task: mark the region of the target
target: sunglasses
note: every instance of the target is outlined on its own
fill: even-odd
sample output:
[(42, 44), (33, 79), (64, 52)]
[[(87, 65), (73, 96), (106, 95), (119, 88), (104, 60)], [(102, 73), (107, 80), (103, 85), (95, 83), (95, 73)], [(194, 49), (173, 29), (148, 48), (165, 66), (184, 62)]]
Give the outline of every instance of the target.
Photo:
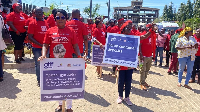
[(62, 19), (62, 20), (66, 19), (65, 16), (59, 17), (61, 16), (56, 16), (55, 19), (58, 20)]

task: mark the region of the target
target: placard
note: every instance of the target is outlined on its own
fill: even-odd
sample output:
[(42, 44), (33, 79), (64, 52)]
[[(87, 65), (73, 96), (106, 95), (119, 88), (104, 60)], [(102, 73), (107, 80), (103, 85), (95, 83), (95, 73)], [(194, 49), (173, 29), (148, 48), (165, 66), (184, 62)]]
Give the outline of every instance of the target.
[(40, 62), (40, 77), (41, 97), (41, 101), (54, 101), (68, 99), (83, 99), (84, 97), (85, 74), (85, 63), (84, 59), (80, 58), (47, 58), (41, 61)]

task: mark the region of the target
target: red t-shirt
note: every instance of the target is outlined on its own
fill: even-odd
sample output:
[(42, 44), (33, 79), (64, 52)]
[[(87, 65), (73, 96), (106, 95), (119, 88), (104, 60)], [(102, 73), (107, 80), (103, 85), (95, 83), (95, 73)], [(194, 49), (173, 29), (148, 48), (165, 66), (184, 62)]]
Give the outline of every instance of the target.
[(112, 27), (110, 33), (116, 33), (120, 32), (120, 26), (119, 28), (117, 24), (116, 26)]
[(140, 39), (141, 47), (141, 51), (143, 56), (146, 57), (151, 57), (152, 55), (152, 49), (151, 40), (151, 36), (148, 37), (148, 38), (141, 40)]
[(29, 23), (34, 20), (36, 19), (34, 17), (33, 19), (33, 15), (32, 17), (28, 18), (25, 23), (25, 26), (29, 26)]
[(25, 19), (28, 19), (30, 17), (28, 15), (22, 12), (21, 12)]
[[(103, 45), (105, 45), (106, 41), (105, 32), (101, 29), (103, 28), (95, 28), (93, 32), (93, 37), (97, 37), (95, 38)], [(96, 44), (95, 42), (94, 44)]]
[(4, 20), (4, 24), (6, 24), (6, 16), (9, 14), (2, 12), (2, 16)]
[(47, 18), (47, 22), (49, 26), (49, 27), (53, 27), (56, 26), (56, 21), (55, 23), (54, 15), (52, 14)]
[(86, 24), (86, 26), (88, 33), (88, 40), (91, 40), (92, 38), (92, 30), (93, 24), (88, 25), (90, 24)]
[(110, 33), (112, 27), (110, 25), (107, 29), (107, 32)]
[(80, 51), (80, 53), (83, 53), (83, 43), (84, 39), (83, 41), (83, 36), (88, 34), (85, 24), (83, 22), (76, 20), (72, 20), (67, 22), (66, 21), (66, 26), (71, 28), (74, 29), (74, 30), (76, 34), (76, 36), (78, 40), (78, 44)]
[(51, 45), (50, 46), (50, 58), (72, 58), (72, 53), (73, 55), (74, 51), (73, 45), (78, 43), (77, 40), (76, 35), (73, 29), (69, 28), (70, 27), (66, 27), (63, 29), (58, 29), (58, 27), (56, 26), (54, 27), (53, 27), (48, 30), (47, 31), (45, 35), (45, 37), (43, 43)]
[[(103, 24), (101, 29), (105, 32), (107, 32), (105, 24)], [(93, 24), (93, 26), (92, 30), (95, 30), (96, 26), (96, 24)]]
[[(5, 21), (9, 21), (13, 22), (14, 27), (20, 32), (23, 33), (27, 30), (23, 27), (25, 27), (25, 21), (26, 21), (23, 15), (21, 14), (23, 13), (18, 13), (12, 12), (8, 14), (6, 18), (8, 19)], [(9, 30), (12, 31), (13, 31), (10, 26)]]
[(168, 50), (169, 52), (170, 49), (169, 42), (171, 38), (171, 35), (167, 34), (166, 43), (165, 41), (164, 49), (165, 47), (167, 51)]
[(196, 56), (200, 56), (200, 38), (197, 38), (195, 35), (194, 37), (196, 38), (198, 45), (198, 50), (196, 54)]
[[(43, 39), (44, 41), (45, 34), (49, 27), (48, 26), (47, 22), (45, 21), (40, 21), (32, 20), (29, 25), (28, 28), (28, 32), (29, 34), (33, 34), (33, 38), (40, 43), (43, 44)], [(36, 44), (32, 43), (32, 46), (36, 48), (43, 48), (41, 47)]]

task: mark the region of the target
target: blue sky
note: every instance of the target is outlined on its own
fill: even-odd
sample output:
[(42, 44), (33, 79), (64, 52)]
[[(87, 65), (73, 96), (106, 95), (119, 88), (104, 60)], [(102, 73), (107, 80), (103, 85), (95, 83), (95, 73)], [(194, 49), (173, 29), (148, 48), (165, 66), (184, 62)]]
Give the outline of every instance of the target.
[[(76, 8), (80, 9), (81, 13), (83, 10), (83, 8), (89, 6), (90, 2), (90, 0), (46, 0), (47, 4), (48, 7), (51, 3), (56, 3), (61, 8), (66, 9), (66, 6), (68, 6), (71, 12), (72, 9)], [(143, 0), (143, 5), (144, 7), (159, 8), (160, 10), (160, 15), (162, 14), (163, 10), (163, 9), (166, 4), (169, 5), (171, 1), (173, 1), (174, 5), (175, 8), (178, 9), (180, 5), (180, 3), (187, 3), (187, 0), (147, 0)], [(131, 0), (110, 0), (111, 2), (111, 15), (113, 12), (113, 7), (123, 7), (130, 6), (131, 4)], [(93, 0), (93, 6), (98, 3), (99, 4), (101, 5), (99, 13), (101, 15), (108, 15), (108, 8), (106, 4), (106, 2), (109, 0)], [(26, 0), (22, 0), (23, 3), (31, 4), (42, 7), (45, 5), (44, 2), (45, 0)], [(85, 16), (84, 14), (81, 15)], [(62, 4), (62, 5), (59, 4), (63, 3)], [(192, 1), (194, 0), (190, 0)]]

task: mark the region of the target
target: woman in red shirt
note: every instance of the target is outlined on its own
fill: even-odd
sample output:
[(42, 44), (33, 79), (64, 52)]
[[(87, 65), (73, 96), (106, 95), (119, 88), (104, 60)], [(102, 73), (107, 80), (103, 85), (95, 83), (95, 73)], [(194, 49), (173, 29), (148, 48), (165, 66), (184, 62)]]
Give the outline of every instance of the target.
[[(95, 22), (96, 26), (96, 27), (93, 31), (93, 35), (94, 45), (100, 45), (102, 48), (104, 44), (105, 46), (106, 40), (105, 33), (103, 29), (102, 30), (103, 25), (102, 21), (98, 19), (97, 18)], [(100, 71), (101, 67), (99, 66), (97, 66), (97, 72), (99, 77), (100, 73), (101, 69)]]
[[(50, 58), (72, 58), (72, 55), (74, 51), (78, 57), (81, 58), (80, 50), (79, 50), (77, 38), (75, 33), (73, 29), (65, 26), (66, 22), (67, 14), (65, 10), (59, 9), (57, 11), (55, 15), (55, 20), (57, 24), (57, 27), (51, 27), (51, 28), (47, 30), (43, 43), (42, 52), (42, 56), (39, 57), (38, 60), (42, 60), (42, 59), (46, 58), (47, 50), (50, 46)], [(71, 106), (72, 108), (72, 100), (67, 100), (67, 111), (70, 112), (72, 111)], [(62, 102), (63, 101), (59, 102), (59, 106), (60, 107), (56, 108), (56, 111), (61, 111), (62, 109)]]
[(24, 42), (26, 36), (25, 21), (26, 21), (25, 18), (21, 12), (22, 10), (22, 6), (20, 4), (16, 3), (12, 5), (12, 7), (14, 11), (7, 15), (6, 19), (7, 21), (7, 23), (10, 27), (9, 32), (10, 30), (11, 37), (15, 45), (14, 52), (15, 58), (15, 62), (19, 64), (22, 63), (20, 62), (25, 60), (22, 57), (23, 42)]

